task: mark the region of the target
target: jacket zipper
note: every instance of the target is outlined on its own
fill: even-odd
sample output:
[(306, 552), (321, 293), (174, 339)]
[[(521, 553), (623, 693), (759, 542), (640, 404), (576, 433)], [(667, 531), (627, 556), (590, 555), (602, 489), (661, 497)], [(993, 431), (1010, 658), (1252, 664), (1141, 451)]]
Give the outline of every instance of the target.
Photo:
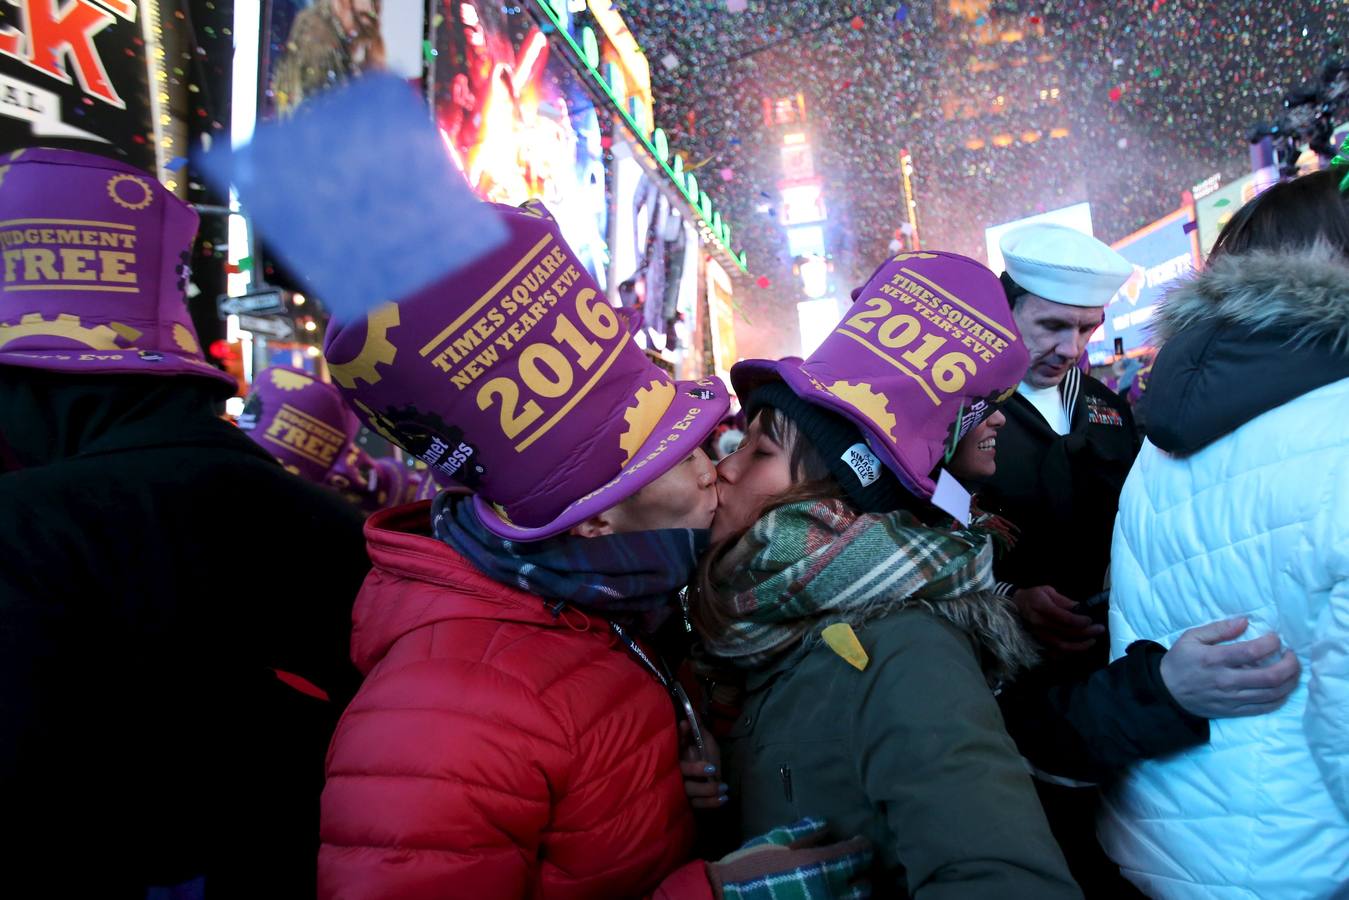
[(787, 802), (793, 802), (793, 790), (791, 769), (789, 765), (784, 764), (780, 768), (780, 775), (783, 787), (784, 795)]

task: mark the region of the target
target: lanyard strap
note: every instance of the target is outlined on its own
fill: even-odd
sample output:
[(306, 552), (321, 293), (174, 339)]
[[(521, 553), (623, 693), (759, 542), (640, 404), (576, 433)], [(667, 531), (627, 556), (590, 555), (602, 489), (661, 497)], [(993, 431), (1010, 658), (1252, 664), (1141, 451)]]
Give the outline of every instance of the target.
[(623, 628), (610, 620), (609, 625), (611, 630), (624, 645), (631, 655), (645, 666), (664, 688), (670, 689), (672, 679), (662, 661), (659, 667), (651, 659), (645, 651), (626, 632)]
[(661, 659), (659, 667), (626, 631), (616, 623), (609, 621), (609, 628), (624, 645), (632, 657), (644, 665), (665, 689), (673, 701), (677, 718), (681, 717), (689, 723), (691, 736), (701, 757), (705, 757), (706, 750), (704, 737), (692, 704), (683, 688), (672, 676)]

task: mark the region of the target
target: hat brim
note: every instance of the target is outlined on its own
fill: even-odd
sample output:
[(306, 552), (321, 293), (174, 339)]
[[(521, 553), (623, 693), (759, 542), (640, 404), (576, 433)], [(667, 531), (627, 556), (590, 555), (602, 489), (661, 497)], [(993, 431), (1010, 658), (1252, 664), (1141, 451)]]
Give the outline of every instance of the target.
[(772, 381), (781, 381), (802, 400), (836, 413), (855, 426), (867, 439), (867, 446), (900, 481), (907, 491), (925, 499), (930, 498), (935, 488), (935, 483), (929, 476), (909, 472), (890, 449), (892, 439), (869, 418), (858, 414), (856, 409), (831, 393), (816, 387), (811, 377), (804, 372), (803, 364), (779, 360), (750, 359), (738, 362), (732, 369), (730, 374), (734, 390), (742, 406), (748, 409), (753, 392)]
[[(591, 517), (615, 506), (662, 476), (698, 448), (726, 414), (730, 398), (719, 379), (712, 377), (701, 381), (675, 381), (675, 397), (644, 443), (613, 479), (570, 504), (552, 522), (536, 527), (523, 527), (506, 520), (492, 503), (475, 494), (474, 502), (479, 518), (488, 531), (504, 539), (524, 542), (541, 540), (561, 534)], [(705, 399), (702, 394), (709, 390), (715, 393), (713, 397)]]
[(166, 351), (154, 351), (154, 358), (142, 357), (138, 351), (74, 350), (57, 350), (46, 349), (29, 351), (20, 350), (0, 352), (0, 366), (11, 366), (73, 374), (123, 374), (165, 376), (195, 376), (210, 379), (219, 385), (225, 398), (238, 392), (238, 382), (234, 377), (201, 359)]

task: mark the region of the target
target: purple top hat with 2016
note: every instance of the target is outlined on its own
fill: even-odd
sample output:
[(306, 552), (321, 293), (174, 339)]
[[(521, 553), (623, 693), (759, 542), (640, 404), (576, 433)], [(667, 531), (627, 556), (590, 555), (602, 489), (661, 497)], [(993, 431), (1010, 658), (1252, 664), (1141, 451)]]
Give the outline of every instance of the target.
[(853, 292), (854, 306), (820, 347), (805, 361), (742, 360), (730, 371), (734, 388), (743, 404), (760, 385), (780, 379), (798, 396), (844, 416), (859, 427), (873, 453), (895, 473), (910, 492), (929, 499), (935, 488), (932, 472), (954, 444), (1009, 397), (1026, 372), (1030, 360), (1015, 326), (1000, 281), (985, 267), (971, 259), (944, 251), (904, 252), (882, 264), (864, 286)]
[(374, 430), (427, 463), (436, 477), (473, 488), (479, 516), (487, 528), (504, 538), (525, 541), (552, 537), (631, 496), (692, 453), (725, 413), (729, 395), (718, 378), (677, 382), (649, 360), (569, 246), (544, 206), (533, 201), (520, 208), (495, 207), (511, 238), (466, 269), (353, 322), (332, 324), (324, 345), (333, 381)]
[(184, 300), (198, 215), (148, 174), (123, 163), (74, 151), (30, 147), (0, 156), (0, 255), (4, 279), (0, 286), (0, 364), (73, 373), (193, 375), (212, 379), (233, 394), (237, 382), (204, 359)]

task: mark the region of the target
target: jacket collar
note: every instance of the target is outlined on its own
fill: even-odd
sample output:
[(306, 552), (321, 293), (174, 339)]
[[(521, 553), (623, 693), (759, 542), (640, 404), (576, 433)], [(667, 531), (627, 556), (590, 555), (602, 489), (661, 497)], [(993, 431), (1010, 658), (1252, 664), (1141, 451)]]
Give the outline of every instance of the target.
[(568, 629), (579, 632), (599, 632), (611, 639), (606, 621), (570, 607), (554, 616), (540, 598), (496, 581), (476, 569), (470, 562), (431, 534), (431, 500), (376, 511), (365, 523), (365, 534), (373, 570), (357, 598), (353, 613), (352, 659), (362, 673), (368, 672), (400, 637), (423, 626), (468, 619), (523, 623), (542, 628)]
[[(1084, 384), (1085, 377), (1079, 368), (1074, 367), (1068, 371), (1059, 385), (1059, 397), (1067, 413), (1070, 435), (1085, 425), (1085, 406), (1079, 400)], [(1057, 434), (1030, 401), (1019, 393), (1015, 393), (1005, 406), (1005, 412), (1047, 440), (1056, 440), (1067, 436)]]

